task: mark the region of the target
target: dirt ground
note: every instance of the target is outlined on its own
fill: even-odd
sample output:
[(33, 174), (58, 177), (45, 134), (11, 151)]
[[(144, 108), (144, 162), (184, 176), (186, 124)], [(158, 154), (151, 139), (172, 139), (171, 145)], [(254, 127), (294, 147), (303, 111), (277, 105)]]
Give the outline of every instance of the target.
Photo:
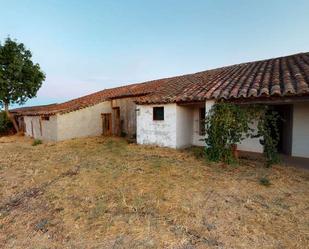
[[(35, 249), (60, 248), (173, 248), (181, 249), (206, 248), (308, 248), (309, 242), (309, 171), (277, 165), (270, 169), (264, 168), (261, 162), (244, 160), (238, 165), (229, 166), (222, 164), (209, 163), (204, 159), (198, 159), (192, 150), (179, 151), (171, 149), (129, 144), (121, 139), (99, 137), (73, 140), (56, 143), (45, 143), (32, 147), (32, 139), (14, 136), (0, 138), (0, 248), (31, 248)], [(259, 179), (267, 175), (271, 183), (270, 187), (261, 185)]]

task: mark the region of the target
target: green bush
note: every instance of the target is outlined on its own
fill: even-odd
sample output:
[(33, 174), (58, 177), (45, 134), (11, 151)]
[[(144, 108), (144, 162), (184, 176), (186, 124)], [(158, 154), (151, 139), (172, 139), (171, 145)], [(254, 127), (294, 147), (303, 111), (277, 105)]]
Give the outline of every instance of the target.
[(0, 134), (4, 134), (9, 132), (13, 127), (13, 125), (11, 121), (9, 119), (6, 113), (7, 112), (1, 111), (0, 114)]
[(205, 159), (206, 157), (205, 148), (203, 147), (191, 147), (189, 150), (192, 155), (197, 159)]
[(225, 103), (221, 102), (214, 105), (207, 116), (205, 121), (207, 135), (205, 140), (206, 144), (206, 153), (208, 158), (212, 161), (222, 161), (228, 163), (232, 163), (236, 160), (233, 155), (233, 145), (239, 143), (245, 138), (244, 134), (248, 136), (251, 130), (249, 125), (252, 123), (251, 114), (247, 109), (230, 103)]
[(126, 137), (127, 135), (128, 134), (124, 131), (121, 131), (120, 136), (122, 137)]
[(262, 177), (262, 179), (261, 177), (259, 181), (261, 185), (266, 186), (270, 186), (271, 185), (270, 180), (266, 177)]
[(39, 139), (35, 139), (32, 144), (32, 146), (36, 146), (42, 144), (42, 141)]
[(280, 162), (279, 153), (278, 155), (277, 147), (279, 140), (280, 136), (279, 132), (278, 121), (280, 118), (279, 114), (277, 112), (268, 110), (266, 109), (262, 114), (259, 120), (258, 127), (258, 135), (261, 139), (260, 138), (260, 142), (263, 146), (264, 150), (264, 156), (266, 160), (266, 166), (269, 167), (274, 164)]
[[(240, 105), (229, 103), (219, 102), (213, 106), (205, 120), (206, 131), (207, 135), (205, 139), (206, 145), (206, 154), (210, 161), (222, 161), (228, 163), (236, 162), (233, 153), (233, 146), (246, 138), (260, 138), (260, 142), (264, 149), (264, 156), (268, 167), (275, 163), (279, 162), (279, 158), (277, 150), (277, 146), (279, 139), (279, 134), (278, 121), (280, 117), (277, 112), (269, 110), (268, 106), (258, 105)], [(252, 129), (251, 126), (256, 119), (258, 122), (257, 130)]]

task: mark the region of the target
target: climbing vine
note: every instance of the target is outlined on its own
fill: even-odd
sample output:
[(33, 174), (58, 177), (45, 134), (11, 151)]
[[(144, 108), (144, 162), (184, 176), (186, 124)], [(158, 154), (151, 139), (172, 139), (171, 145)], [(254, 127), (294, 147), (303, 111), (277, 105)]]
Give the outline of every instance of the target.
[(259, 118), (258, 127), (257, 126), (258, 131), (257, 135), (252, 137), (259, 137), (261, 145), (263, 145), (264, 151), (264, 156), (266, 160), (266, 166), (271, 166), (271, 165), (279, 162), (279, 157), (277, 149), (280, 133), (279, 135), (278, 121), (280, 118), (279, 114), (277, 112), (270, 110), (266, 107), (260, 114)]
[[(220, 102), (213, 106), (205, 120), (206, 132), (206, 136), (205, 140), (206, 144), (206, 153), (208, 158), (213, 161), (223, 161), (227, 163), (233, 163), (236, 159), (233, 153), (234, 146), (242, 141), (246, 138), (252, 137), (250, 138), (256, 137), (260, 138), (260, 142), (263, 146), (264, 150), (264, 154), (268, 166), (274, 163), (278, 162), (277, 146), (279, 139), (279, 132), (277, 122), (279, 116), (276, 112), (268, 110), (267, 106), (256, 105), (258, 106), (248, 105), (244, 105), (242, 106), (230, 103)], [(258, 120), (257, 131), (252, 128), (253, 123)]]

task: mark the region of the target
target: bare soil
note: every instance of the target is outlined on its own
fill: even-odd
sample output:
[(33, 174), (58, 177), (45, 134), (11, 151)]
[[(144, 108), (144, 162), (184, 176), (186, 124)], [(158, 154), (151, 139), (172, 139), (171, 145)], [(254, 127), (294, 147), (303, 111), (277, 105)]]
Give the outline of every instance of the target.
[[(82, 248), (213, 248), (308, 248), (309, 242), (309, 171), (277, 165), (269, 169), (265, 169), (262, 162), (242, 160), (239, 165), (230, 165), (210, 163), (203, 158), (195, 158), (200, 154), (193, 150), (178, 150), (131, 144), (122, 139), (101, 137), (78, 139), (56, 143), (45, 143), (32, 147), (32, 140), (24, 137), (12, 136), (0, 138), (0, 248)], [(260, 179), (267, 176), (270, 181), (270, 186), (260, 185)]]

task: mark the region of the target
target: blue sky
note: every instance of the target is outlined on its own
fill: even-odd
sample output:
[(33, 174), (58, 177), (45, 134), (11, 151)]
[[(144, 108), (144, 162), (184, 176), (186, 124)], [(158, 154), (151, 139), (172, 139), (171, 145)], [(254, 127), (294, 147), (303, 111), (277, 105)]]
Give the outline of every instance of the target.
[(1, 11), (0, 20), (0, 40), (3, 41), (8, 36), (24, 43), (33, 53), (33, 59), (40, 64), (47, 77), (36, 98), (28, 101), (26, 105), (46, 104), (63, 101), (106, 88), (170, 76), (190, 73), (237, 63), (309, 51), (309, 0), (258, 0), (254, 1), (236, 0), (189, 0), (156, 0), (150, 1), (142, 0), (80, 1), (32, 0), (14, 1), (0, 0)]

